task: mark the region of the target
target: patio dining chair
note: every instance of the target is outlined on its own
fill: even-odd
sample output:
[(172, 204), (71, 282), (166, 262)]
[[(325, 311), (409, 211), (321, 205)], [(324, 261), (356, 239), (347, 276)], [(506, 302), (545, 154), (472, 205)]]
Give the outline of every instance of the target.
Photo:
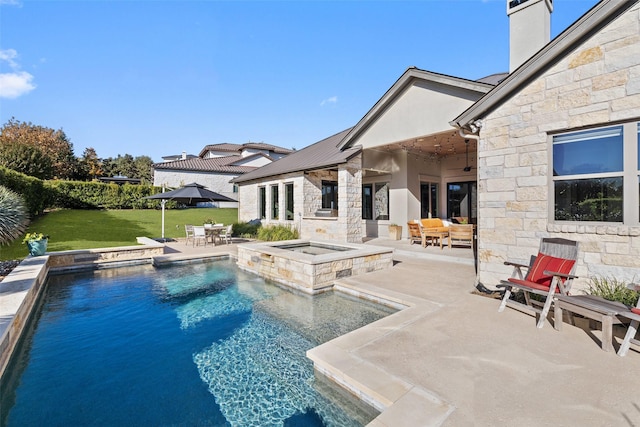
[(186, 236), (185, 245), (188, 244), (189, 240), (192, 240), (193, 242), (193, 233), (194, 233), (193, 229), (193, 225), (189, 224), (186, 224), (185, 226), (185, 230)]
[(227, 244), (233, 243), (232, 242), (232, 230), (233, 226), (234, 225), (230, 224), (220, 232), (218, 236), (221, 242), (223, 241)]
[[(623, 341), (618, 351), (618, 356), (625, 356), (632, 342), (637, 345), (640, 345), (640, 341), (635, 339), (640, 323), (640, 298), (637, 302), (635, 307), (631, 308), (627, 311), (619, 313), (619, 315), (631, 321), (629, 325)], [(629, 284), (628, 288), (636, 291), (640, 291), (640, 284)]]
[(195, 246), (196, 242), (203, 241), (205, 246), (207, 245), (207, 235), (204, 226), (194, 226), (193, 229), (193, 246)]
[[(524, 310), (539, 315), (537, 327), (542, 328), (556, 294), (563, 295), (569, 295), (573, 279), (578, 277), (573, 274), (575, 270), (578, 251), (578, 242), (561, 238), (542, 238), (537, 256), (532, 257), (529, 265), (507, 261), (503, 264), (513, 266), (513, 272), (511, 277), (503, 281), (496, 287), (504, 289), (504, 294), (498, 311), (502, 312), (507, 305), (514, 308)], [(512, 292), (519, 289), (524, 293), (525, 303), (521, 303), (511, 299)], [(534, 294), (544, 298), (544, 303), (532, 299), (530, 294)], [(527, 269), (527, 274), (523, 277), (522, 269)]]

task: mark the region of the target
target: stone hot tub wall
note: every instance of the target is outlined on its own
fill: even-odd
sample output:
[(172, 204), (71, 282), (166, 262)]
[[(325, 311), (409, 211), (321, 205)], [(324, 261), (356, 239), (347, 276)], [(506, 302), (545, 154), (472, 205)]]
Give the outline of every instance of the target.
[[(392, 262), (393, 249), (367, 245), (349, 244), (312, 240), (296, 240), (283, 242), (270, 242), (243, 244), (238, 246), (238, 258), (237, 263), (240, 268), (254, 273), (260, 276), (311, 294), (322, 292), (330, 289), (333, 285), (333, 281), (340, 278), (358, 275), (392, 267)], [(351, 250), (319, 255), (311, 255), (274, 247), (286, 244), (309, 243), (309, 242), (324, 245), (349, 247)]]

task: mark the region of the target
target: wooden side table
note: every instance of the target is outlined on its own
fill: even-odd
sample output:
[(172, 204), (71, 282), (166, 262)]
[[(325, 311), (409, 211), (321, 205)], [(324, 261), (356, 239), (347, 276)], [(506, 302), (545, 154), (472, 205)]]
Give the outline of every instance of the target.
[[(576, 313), (590, 319), (598, 321), (602, 323), (602, 339), (601, 346), (603, 351), (614, 351), (612, 343), (613, 338), (612, 325), (622, 323), (617, 317), (620, 312), (629, 311), (628, 307), (622, 303), (605, 300), (603, 298), (592, 295), (579, 295), (573, 296), (557, 295), (554, 304), (554, 326), (556, 330), (561, 330), (563, 321), (562, 316), (562, 309), (566, 310), (572, 313)], [(572, 323), (573, 319), (571, 315)]]

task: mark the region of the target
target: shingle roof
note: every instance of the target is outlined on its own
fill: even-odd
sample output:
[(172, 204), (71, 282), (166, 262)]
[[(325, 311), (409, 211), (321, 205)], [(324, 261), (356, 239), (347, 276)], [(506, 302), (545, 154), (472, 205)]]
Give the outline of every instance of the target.
[(205, 159), (196, 158), (159, 163), (154, 164), (153, 168), (157, 170), (181, 170), (194, 171), (215, 172), (237, 174), (244, 174), (252, 171), (257, 168), (253, 166), (236, 166), (232, 164), (244, 158), (238, 155), (236, 155)]
[(337, 147), (339, 143), (347, 134), (352, 129), (349, 128), (332, 136), (292, 153), (285, 157), (243, 175), (232, 180), (232, 182), (244, 182), (287, 173), (324, 168), (341, 164), (346, 162), (352, 157), (361, 151), (360, 147), (350, 148), (342, 151)]

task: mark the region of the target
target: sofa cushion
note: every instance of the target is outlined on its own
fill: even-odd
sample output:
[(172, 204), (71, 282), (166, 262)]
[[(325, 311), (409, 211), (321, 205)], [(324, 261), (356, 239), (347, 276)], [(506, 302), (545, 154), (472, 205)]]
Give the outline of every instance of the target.
[(445, 232), (448, 231), (448, 227), (445, 226), (440, 218), (425, 218), (421, 220), (421, 224), (423, 228), (427, 231)]

